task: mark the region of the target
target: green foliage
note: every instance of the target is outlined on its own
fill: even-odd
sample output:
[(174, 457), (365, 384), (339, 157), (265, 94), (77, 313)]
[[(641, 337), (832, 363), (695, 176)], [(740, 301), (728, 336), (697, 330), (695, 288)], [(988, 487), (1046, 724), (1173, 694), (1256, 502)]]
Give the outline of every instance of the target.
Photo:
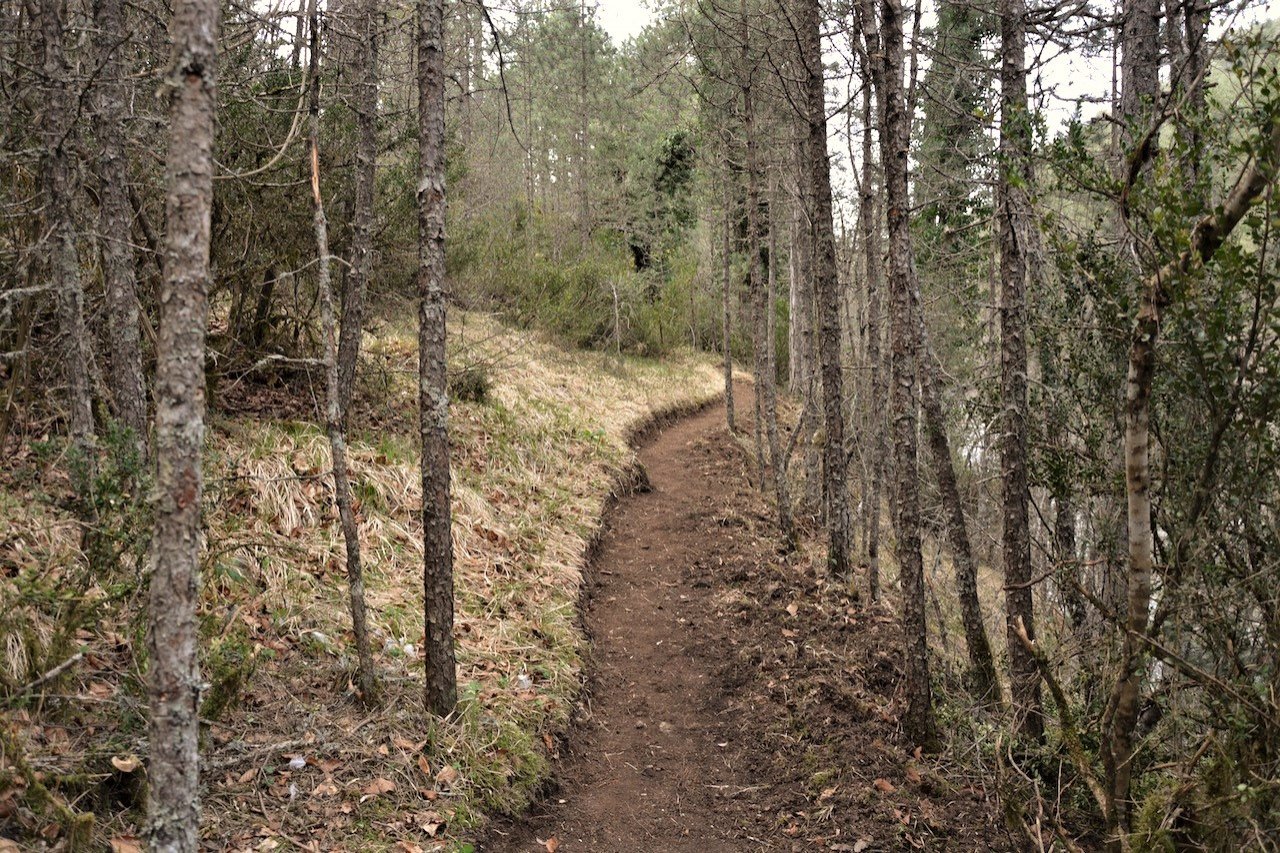
[[(1151, 408), (1152, 501), (1158, 588), (1152, 630), (1165, 662), (1142, 661), (1144, 701), (1153, 721), (1135, 760), (1134, 850), (1233, 849), (1256, 837), (1257, 827), (1276, 826), (1280, 807), (1280, 709), (1276, 705), (1278, 626), (1274, 589), (1280, 578), (1280, 497), (1273, 472), (1280, 469), (1280, 327), (1275, 320), (1280, 278), (1272, 241), (1279, 218), (1271, 201), (1257, 203), (1213, 259), (1163, 283), (1169, 303), (1163, 314)], [(1124, 380), (1139, 297), (1151, 273), (1188, 249), (1195, 223), (1217, 209), (1248, 159), (1256, 155), (1280, 113), (1274, 45), (1257, 31), (1230, 37), (1210, 78), (1238, 83), (1210, 90), (1204, 112), (1189, 110), (1169, 121), (1151, 164), (1127, 181), (1110, 154), (1110, 127), (1074, 122), (1050, 150), (1055, 213), (1045, 221), (1054, 273), (1037, 294), (1033, 336), (1052, 379), (1033, 391), (1033, 405), (1056, 413), (1032, 429), (1036, 483), (1057, 491), (1069, 488), (1080, 506), (1124, 508), (1123, 475), (1116, 456), (1124, 431)], [(1083, 709), (1094, 730), (1106, 716), (1097, 692)], [(1097, 541), (1118, 541), (1122, 532), (1095, 521)], [(1106, 595), (1102, 581), (1083, 575), (1087, 587)]]
[(638, 354), (658, 355), (691, 341), (696, 334), (701, 342), (715, 340), (716, 306), (700, 291), (697, 262), (688, 245), (674, 246), (668, 253), (667, 276), (654, 269), (637, 273), (617, 234), (600, 233), (587, 245), (551, 255), (543, 248), (556, 242), (552, 237), (564, 222), (545, 215), (528, 216), (519, 204), (512, 204), (504, 215), (476, 216), (453, 227), (448, 246), (454, 297), (468, 306), (494, 309), (519, 326), (543, 328), (568, 345), (582, 348), (615, 349)]
[(213, 638), (203, 645), (204, 658), (202, 670), (209, 685), (202, 696), (200, 715), (202, 719), (216, 721), (241, 697), (244, 688), (256, 670), (258, 662), (257, 652), (247, 638), (238, 634)]

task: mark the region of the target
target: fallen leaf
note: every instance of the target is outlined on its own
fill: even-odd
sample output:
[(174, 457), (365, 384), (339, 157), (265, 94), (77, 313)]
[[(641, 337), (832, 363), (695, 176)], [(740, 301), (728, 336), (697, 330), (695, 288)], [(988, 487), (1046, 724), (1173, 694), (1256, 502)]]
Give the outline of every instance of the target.
[(138, 769), (142, 763), (140, 759), (134, 755), (130, 754), (123, 756), (113, 756), (110, 760), (112, 765), (119, 771), (123, 773), (131, 773)]
[(251, 781), (257, 776), (259, 769), (257, 768), (252, 768), (245, 771), (238, 777), (237, 782), (240, 784), (246, 784)]
[(373, 796), (393, 792), (396, 788), (395, 783), (388, 779), (382, 778), (377, 778), (364, 788), (362, 793), (366, 795)]
[(435, 776), (436, 784), (442, 787), (452, 787), (460, 778), (461, 774), (454, 768), (450, 765), (445, 765)]
[(907, 767), (904, 771), (904, 775), (909, 783), (916, 785), (920, 784), (922, 781), (922, 776), (914, 767)]
[(545, 841), (545, 848), (548, 853), (556, 853), (559, 847), (559, 843), (556, 836), (552, 836)]
[(420, 752), (426, 745), (427, 741), (414, 742), (400, 736), (393, 737), (393, 743), (396, 747), (413, 752)]
[(323, 781), (311, 791), (311, 795), (318, 797), (336, 796), (340, 791), (335, 784), (330, 781)]
[(794, 601), (785, 608), (787, 613), (793, 617), (797, 616), (798, 612), (798, 606)]
[[(137, 838), (132, 836), (119, 836), (111, 838), (109, 842), (112, 853), (142, 853), (143, 849), (141, 841)], [(0, 850), (6, 849), (0, 845)]]
[(405, 853), (424, 853), (424, 849), (419, 845), (405, 841), (401, 841), (396, 844), (395, 850)]
[(877, 778), (873, 783), (874, 787), (879, 791), (886, 794), (894, 793), (896, 790), (895, 786), (889, 781), (883, 778)]
[(425, 756), (419, 755), (417, 762), (417, 766), (426, 777), (431, 778), (431, 771), (429, 762)]

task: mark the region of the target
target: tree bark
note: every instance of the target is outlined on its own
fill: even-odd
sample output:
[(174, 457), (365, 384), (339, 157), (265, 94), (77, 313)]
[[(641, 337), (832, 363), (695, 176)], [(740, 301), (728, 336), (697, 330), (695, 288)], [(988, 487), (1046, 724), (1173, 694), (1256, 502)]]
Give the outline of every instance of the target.
[(880, 600), (880, 542), (882, 487), (886, 457), (884, 412), (887, 392), (881, 347), (882, 331), (882, 298), (884, 279), (880, 226), (879, 190), (875, 180), (876, 163), (872, 140), (874, 121), (872, 86), (868, 83), (864, 85), (862, 108), (864, 130), (862, 142), (862, 178), (859, 217), (861, 223), (867, 291), (867, 342), (866, 357), (870, 378), (869, 433), (867, 441), (871, 456), (869, 484), (865, 498), (867, 505), (867, 530), (866, 543), (869, 594), (872, 601)]
[(128, 192), (130, 178), (125, 146), (126, 89), (124, 64), (119, 59), (118, 45), (126, 38), (122, 0), (96, 0), (94, 8), (96, 52), (99, 71), (95, 124), (99, 153), (98, 163), (102, 257), (108, 337), (112, 352), (107, 365), (116, 418), (133, 432), (136, 446), (145, 459), (147, 451), (147, 402), (143, 374), (135, 261), (132, 245), (132, 208)]
[(426, 669), (425, 702), (428, 711), (442, 717), (452, 712), (457, 702), (456, 669), (453, 634), (453, 552), (452, 547), (446, 344), (446, 306), (444, 288), (445, 217), (446, 201), (444, 148), (445, 134), (444, 0), (418, 0), (417, 62), (419, 142), (419, 172), (417, 190), (419, 235), (417, 285), (419, 298), (419, 369), (421, 460), (423, 500), (425, 635)]
[[(43, 46), (43, 107), (38, 120), (39, 131), (45, 150), (43, 169), (46, 214), (45, 227), (50, 243), (48, 258), (52, 289), (56, 299), (58, 327), (64, 352), (64, 369), (68, 386), (68, 431), (73, 445), (87, 465), (92, 468), (95, 439), (91, 387), (91, 355), (84, 315), (84, 297), (73, 212), (75, 193), (71, 148), (76, 106), (75, 93), (63, 45), (64, 9), (62, 0), (41, 0), (39, 16)], [(87, 481), (76, 485), (78, 490), (87, 490), (91, 485)], [(84, 494), (86, 505), (91, 506), (93, 500)], [(84, 518), (85, 523), (93, 524), (93, 518)]]
[(881, 58), (872, 62), (873, 81), (881, 93), (882, 114), (881, 137), (889, 243), (889, 280), (891, 299), (891, 378), (889, 408), (894, 437), (895, 523), (902, 590), (902, 617), (906, 646), (906, 687), (908, 706), (903, 718), (904, 731), (915, 743), (928, 750), (936, 749), (939, 737), (933, 712), (928, 660), (927, 628), (920, 525), (917, 436), (918, 406), (915, 391), (919, 340), (913, 307), (915, 272), (909, 218), (908, 160), (910, 123), (903, 92), (903, 13), (900, 0), (883, 0), (880, 34), (875, 33), (875, 20), (870, 0), (862, 0), (862, 23), (868, 56)]
[(373, 276), (373, 232), (375, 219), (378, 107), (378, 72), (379, 30), (381, 7), (377, 0), (365, 0), (355, 9), (361, 34), (357, 73), (359, 77), (355, 109), (358, 137), (357, 141), (350, 271), (345, 281), (337, 356), (340, 410), (345, 430), (351, 405), (362, 337), (367, 287)]
[(766, 387), (765, 363), (767, 359), (762, 272), (764, 267), (759, 178), (757, 155), (758, 146), (755, 119), (754, 63), (751, 53), (751, 31), (747, 1), (740, 0), (739, 41), (740, 63), (738, 71), (742, 101), (741, 124), (744, 157), (742, 173), (745, 214), (745, 251), (747, 262), (747, 296), (750, 314), (753, 343), (754, 414), (753, 427), (757, 478), (756, 485), (762, 492), (766, 490), (770, 475), (766, 461), (765, 437), (769, 391)]
[(723, 221), (722, 264), (722, 331), (723, 367), (725, 391), (726, 419), (728, 430), (732, 433), (736, 431), (731, 332), (732, 328), (731, 291), (731, 216), (728, 189), (727, 191), (729, 168), (726, 160), (726, 188), (723, 201), (724, 209)]
[(767, 284), (764, 302), (764, 319), (765, 355), (763, 373), (764, 411), (779, 527), (785, 549), (792, 551), (796, 545), (796, 534), (793, 521), (786, 462), (782, 458), (777, 415), (777, 370), (775, 342), (776, 338), (776, 248), (776, 229), (771, 204), (768, 217)]
[(850, 557), (850, 516), (847, 486), (841, 349), (840, 296), (834, 230), (832, 195), (828, 152), (824, 73), (820, 26), (820, 3), (816, 0), (800, 0), (798, 21), (807, 127), (804, 158), (810, 208), (807, 212), (814, 247), (812, 270), (818, 310), (818, 353), (821, 369), (823, 424), (823, 487), (828, 534), (827, 567), (835, 577), (850, 581), (852, 573)]
[(970, 692), (979, 702), (994, 707), (1001, 703), (1001, 690), (977, 589), (977, 572), (958, 486), (942, 402), (942, 380), (937, 357), (932, 348), (916, 282), (912, 301), (919, 331), (920, 384), (925, 425), (924, 431), (929, 444), (944, 513), (947, 536), (954, 563), (954, 580), (959, 601), (969, 663), (967, 678)]
[(320, 88), (319, 59), (320, 49), (318, 0), (309, 0), (309, 101), (310, 169), (313, 212), (313, 229), (318, 253), (317, 284), (322, 322), (323, 356), (326, 373), (326, 430), (332, 457), (335, 500), (345, 547), (349, 605), (358, 660), (356, 682), (362, 702), (372, 703), (376, 696), (375, 675), (367, 628), (363, 575), (358, 523), (355, 515), (348, 473), (338, 334), (333, 293), (327, 219), (321, 191), (319, 157), (320, 123)]
[(174, 8), (169, 138), (166, 165), (166, 221), (156, 367), (156, 510), (149, 612), (149, 842), (156, 853), (195, 853), (198, 846), (198, 704), (201, 687), (197, 649), (198, 574), (201, 536), (202, 469), (205, 399), (204, 363), (208, 305), (216, 71), (220, 9), (218, 0), (181, 0)]
[(1044, 731), (1039, 671), (1033, 656), (1018, 637), (1021, 629), (1033, 642), (1035, 638), (1028, 502), (1027, 440), (1028, 418), (1026, 325), (1027, 233), (1031, 226), (1027, 188), (1030, 183), (1030, 118), (1027, 108), (1025, 57), (1025, 0), (1000, 0), (1001, 42), (1001, 120), (1000, 149), (1002, 169), (997, 185), (1000, 250), (1001, 301), (1001, 366), (1002, 432), (1000, 445), (1003, 514), (1002, 559), (1005, 583), (1007, 642), (1015, 736), (1032, 743), (1042, 740)]

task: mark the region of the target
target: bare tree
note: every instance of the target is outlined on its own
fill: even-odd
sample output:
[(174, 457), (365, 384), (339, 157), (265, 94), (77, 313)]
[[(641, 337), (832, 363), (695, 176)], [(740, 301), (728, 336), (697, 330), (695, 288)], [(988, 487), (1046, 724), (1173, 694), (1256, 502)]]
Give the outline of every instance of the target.
[[(64, 351), (64, 367), (68, 384), (68, 427), (73, 444), (88, 464), (92, 463), (94, 435), (90, 372), (92, 359), (84, 316), (84, 297), (73, 212), (75, 188), (72, 154), (77, 93), (72, 82), (63, 42), (65, 8), (62, 0), (41, 0), (39, 17), (43, 51), (43, 102), (38, 124), (45, 151), (43, 170), (46, 209), (45, 228), (50, 244), (48, 263), (56, 302), (59, 333)], [(78, 488), (87, 490), (89, 484), (79, 484)]]
[[(869, 484), (865, 495), (867, 521), (865, 538), (868, 569), (868, 587), (871, 600), (878, 601), (880, 597), (880, 541), (882, 489), (886, 457), (884, 408), (888, 391), (881, 350), (884, 276), (881, 240), (881, 216), (879, 192), (875, 179), (877, 164), (873, 149), (873, 90), (869, 81), (863, 86), (862, 101), (863, 134), (859, 218), (862, 235), (867, 306), (866, 325), (866, 360), (869, 370), (870, 402), (868, 409), (869, 432), (866, 443), (871, 455)], [(862, 57), (864, 64), (868, 61), (864, 51)]]
[(456, 667), (453, 636), (453, 551), (452, 547), (446, 344), (446, 308), (444, 288), (445, 213), (445, 139), (444, 0), (418, 0), (417, 60), (419, 153), (417, 194), (419, 237), (417, 284), (419, 299), (419, 371), (421, 460), (423, 504), (425, 637), (426, 667), (425, 702), (428, 711), (442, 717), (451, 713), (457, 702)]
[(349, 606), (358, 661), (356, 682), (361, 698), (368, 703), (374, 702), (376, 693), (375, 675), (367, 627), (363, 573), (358, 523), (355, 515), (348, 471), (343, 396), (340, 375), (340, 353), (331, 274), (332, 258), (329, 248), (327, 219), (320, 185), (320, 79), (319, 68), (320, 46), (318, 0), (309, 0), (309, 148), (314, 232), (318, 254), (317, 283), (322, 321), (323, 361), (326, 373), (326, 412), (325, 425), (332, 458), (335, 501), (345, 546)]
[(359, 34), (356, 66), (357, 82), (355, 108), (358, 137), (357, 141), (350, 269), (345, 281), (337, 358), (339, 374), (340, 408), (344, 423), (349, 415), (364, 324), (366, 292), (373, 275), (373, 233), (375, 217), (377, 157), (378, 153), (379, 31), (382, 12), (378, 0), (364, 0), (353, 8)]
[(1000, 444), (1003, 515), (1002, 551), (1006, 596), (1007, 645), (1010, 661), (1010, 679), (1015, 733), (1029, 741), (1039, 741), (1045, 732), (1040, 695), (1040, 675), (1033, 656), (1019, 639), (1020, 626), (1031, 640), (1035, 639), (1028, 501), (1027, 442), (1028, 420), (1026, 321), (1026, 294), (1028, 229), (1032, 227), (1027, 187), (1030, 182), (1030, 116), (1027, 109), (1025, 55), (1026, 33), (1026, 8), (1024, 0), (1001, 0), (999, 8), (1001, 27), (1001, 106), (1000, 149), (1002, 168), (997, 185), (998, 224), (1000, 245), (1002, 426)]
[(128, 90), (125, 67), (120, 58), (120, 44), (128, 38), (121, 0), (97, 0), (94, 4), (95, 41), (99, 78), (96, 91), (96, 134), (98, 145), (99, 208), (105, 299), (108, 317), (107, 330), (111, 351), (108, 361), (111, 392), (117, 418), (133, 431), (137, 445), (145, 457), (147, 446), (147, 403), (143, 374), (134, 253), (131, 240), (133, 212), (129, 198), (129, 168), (125, 147), (125, 121)]
[(160, 853), (194, 853), (198, 846), (199, 800), (198, 775), (198, 703), (201, 686), (197, 649), (196, 605), (198, 601), (205, 388), (204, 364), (208, 306), (216, 71), (220, 7), (218, 0), (181, 0), (174, 8), (168, 151), (166, 162), (166, 222), (156, 369), (156, 424), (157, 496), (149, 613), (150, 794), (148, 798), (151, 848)]
[(823, 477), (828, 537), (828, 567), (834, 576), (844, 579), (851, 578), (850, 543), (850, 515), (848, 497), (841, 348), (840, 302), (841, 298), (837, 267), (829, 157), (827, 149), (827, 124), (820, 24), (820, 5), (818, 0), (800, 0), (798, 7), (799, 46), (803, 68), (803, 106), (807, 131), (803, 160), (805, 181), (809, 184), (807, 198), (811, 205), (807, 213), (813, 241), (812, 271), (818, 311), (818, 355), (820, 360), (823, 412)]

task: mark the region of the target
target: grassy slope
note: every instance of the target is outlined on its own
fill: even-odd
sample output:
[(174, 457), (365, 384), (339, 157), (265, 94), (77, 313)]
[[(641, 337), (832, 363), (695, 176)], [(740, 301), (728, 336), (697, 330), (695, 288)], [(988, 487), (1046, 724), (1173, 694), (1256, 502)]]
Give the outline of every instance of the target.
[[(718, 369), (705, 357), (677, 356), (659, 363), (562, 350), (530, 334), (513, 332), (480, 315), (462, 315), (453, 332), (451, 362), (485, 363), (495, 381), (488, 402), (453, 404), (455, 560), (461, 703), (455, 720), (435, 724), (419, 710), (422, 667), (420, 488), (416, 447), (416, 346), (413, 329), (392, 325), (369, 338), (350, 448), (364, 547), (376, 656), (386, 695), (380, 710), (365, 710), (352, 695), (341, 539), (330, 497), (327, 442), (312, 423), (237, 417), (213, 422), (207, 458), (208, 505), (202, 622), (206, 649), (206, 717), (211, 717), (205, 753), (205, 838), (217, 847), (245, 849), (274, 844), (325, 849), (465, 849), (461, 842), (487, 813), (520, 809), (544, 779), (555, 734), (567, 721), (581, 678), (584, 639), (576, 617), (584, 560), (608, 497), (633, 464), (628, 439), (656, 415), (703, 405), (721, 391)], [(59, 711), (77, 722), (50, 748), (51, 712), (25, 714), (28, 753), (58, 773), (99, 768), (112, 756), (144, 751), (140, 740), (142, 699), (131, 652), (142, 649), (142, 611), (124, 609), (79, 636), (90, 654), (59, 689), (69, 695), (101, 694), (105, 700)], [(31, 517), (7, 514), (6, 530), (49, 556), (66, 555), (74, 527), (45, 518), (35, 529), (21, 530)], [(99, 808), (100, 832), (107, 836), (136, 832), (139, 814)], [(4, 504), (21, 505), (14, 495), (0, 495)], [(294, 755), (308, 763), (290, 771)]]

